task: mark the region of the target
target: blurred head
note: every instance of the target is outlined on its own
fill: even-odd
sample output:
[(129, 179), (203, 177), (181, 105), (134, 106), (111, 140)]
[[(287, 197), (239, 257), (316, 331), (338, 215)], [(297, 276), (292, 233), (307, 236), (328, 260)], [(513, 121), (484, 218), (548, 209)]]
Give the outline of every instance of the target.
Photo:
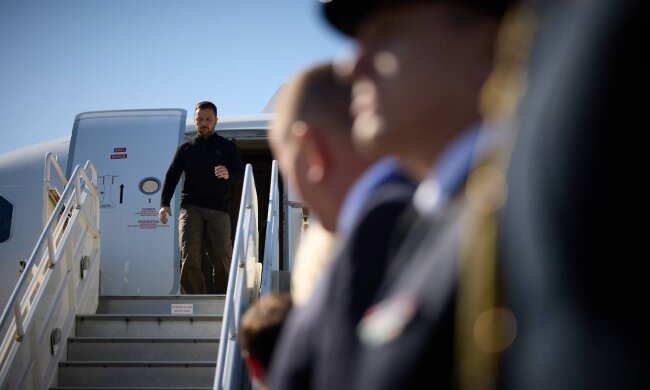
[(242, 319), (239, 337), (243, 357), (247, 365), (251, 377), (258, 388), (264, 385), (266, 376), (277, 340), (286, 319), (292, 307), (291, 299), (289, 294), (271, 294), (263, 297), (246, 311)]
[(271, 148), (283, 174), (294, 187), (302, 199), (308, 204), (327, 230), (334, 231), (339, 210), (346, 194), (356, 180), (371, 163), (371, 159), (360, 156), (354, 148), (351, 137), (352, 119), (349, 112), (350, 100), (350, 87), (335, 74), (332, 66), (328, 64), (314, 67), (297, 76), (281, 93), (276, 116), (271, 128), (270, 144)]
[(198, 133), (205, 138), (209, 137), (213, 132), (217, 123), (217, 109), (215, 105), (211, 102), (207, 101), (202, 101), (197, 104), (195, 108), (194, 119), (194, 123), (196, 127)]
[(507, 1), (497, 2), (470, 0), (452, 0), (360, 1), (356, 6), (345, 0), (333, 0), (325, 5), (325, 15), (335, 27), (355, 38), (358, 46), (356, 58), (351, 68), (351, 76), (354, 81), (352, 111), (355, 118), (353, 134), (359, 146), (374, 153), (394, 153), (402, 160), (408, 170), (419, 178), (423, 177), (435, 162), (445, 145), (460, 132), (479, 120), (478, 100), (480, 89), (492, 70), (494, 45), (501, 15)]

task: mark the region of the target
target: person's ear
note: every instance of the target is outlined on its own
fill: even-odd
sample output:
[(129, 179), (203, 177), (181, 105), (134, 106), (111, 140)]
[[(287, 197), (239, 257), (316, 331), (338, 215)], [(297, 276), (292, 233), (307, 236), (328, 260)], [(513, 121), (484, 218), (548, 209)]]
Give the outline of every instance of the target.
[(247, 353), (243, 355), (244, 360), (249, 372), (249, 375), (253, 378), (263, 380), (265, 373), (264, 369), (259, 361), (249, 354)]
[(329, 152), (327, 143), (321, 133), (315, 129), (314, 125), (303, 122), (297, 122), (293, 127), (295, 126), (294, 135), (298, 140), (307, 165), (306, 174), (308, 181), (315, 184), (322, 182), (327, 173)]

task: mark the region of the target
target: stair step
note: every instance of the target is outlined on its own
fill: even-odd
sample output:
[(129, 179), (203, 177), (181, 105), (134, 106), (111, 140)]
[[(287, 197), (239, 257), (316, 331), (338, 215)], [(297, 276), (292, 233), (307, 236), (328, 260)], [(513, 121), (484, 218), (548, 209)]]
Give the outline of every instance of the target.
[(218, 350), (218, 338), (127, 338), (115, 337), (111, 338), (105, 337), (77, 337), (68, 339), (68, 351), (67, 358), (72, 361), (185, 361), (216, 361)]
[(78, 362), (71, 361), (59, 363), (59, 377), (58, 386), (67, 387), (74, 386), (86, 388), (97, 386), (109, 387), (114, 386), (145, 386), (154, 387), (158, 386), (187, 388), (191, 387), (212, 386), (214, 378), (216, 362), (212, 361), (187, 363), (169, 362), (99, 362), (95, 361), (87, 362)]
[(212, 315), (196, 315), (192, 316), (180, 315), (134, 315), (100, 314), (98, 315), (82, 315), (76, 317), (75, 332), (76, 337), (131, 337), (160, 338), (164, 337), (177, 338), (187, 337), (192, 338), (215, 338), (220, 336), (222, 316)]
[(98, 303), (97, 314), (150, 314), (155, 315), (172, 314), (172, 309), (179, 310), (182, 308), (178, 305), (190, 305), (193, 314), (209, 314), (218, 315), (222, 314), (224, 309), (225, 295), (171, 295), (167, 296), (101, 296)]

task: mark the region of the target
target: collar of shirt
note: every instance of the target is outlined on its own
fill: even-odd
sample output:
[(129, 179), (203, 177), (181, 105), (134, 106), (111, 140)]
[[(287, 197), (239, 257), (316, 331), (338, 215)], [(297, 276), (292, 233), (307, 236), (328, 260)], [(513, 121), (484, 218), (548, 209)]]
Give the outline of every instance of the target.
[(472, 165), (478, 142), (480, 125), (477, 125), (470, 128), (454, 139), (450, 145), (446, 148), (429, 174), (420, 184), (415, 192), (413, 201), (415, 209), (421, 214), (433, 214), (460, 189), (466, 180)]
[(338, 216), (337, 223), (337, 234), (345, 235), (350, 232), (357, 220), (365, 202), (368, 198), (374, 189), (388, 177), (400, 171), (399, 165), (396, 159), (392, 157), (388, 157), (380, 160), (364, 172), (357, 180), (349, 190), (345, 198)]
[(195, 140), (196, 138), (197, 142), (210, 142), (216, 138), (214, 137), (217, 131), (213, 131), (208, 137), (207, 139), (197, 132), (196, 136), (195, 134)]

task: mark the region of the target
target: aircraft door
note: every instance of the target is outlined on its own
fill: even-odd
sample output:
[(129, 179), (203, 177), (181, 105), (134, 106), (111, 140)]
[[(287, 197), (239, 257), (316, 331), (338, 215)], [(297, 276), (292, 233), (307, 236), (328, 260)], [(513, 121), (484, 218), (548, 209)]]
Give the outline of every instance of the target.
[(177, 147), (184, 137), (186, 111), (179, 109), (162, 109), (158, 110), (137, 110), (90, 112), (77, 115), (71, 139), (67, 170), (68, 176), (76, 165), (91, 160), (97, 168), (100, 197), (101, 267), (100, 278), (100, 295), (162, 295), (179, 293), (179, 263), (177, 219), (181, 182), (177, 187), (172, 204), (172, 216), (166, 225), (159, 222), (158, 211), (165, 174)]

